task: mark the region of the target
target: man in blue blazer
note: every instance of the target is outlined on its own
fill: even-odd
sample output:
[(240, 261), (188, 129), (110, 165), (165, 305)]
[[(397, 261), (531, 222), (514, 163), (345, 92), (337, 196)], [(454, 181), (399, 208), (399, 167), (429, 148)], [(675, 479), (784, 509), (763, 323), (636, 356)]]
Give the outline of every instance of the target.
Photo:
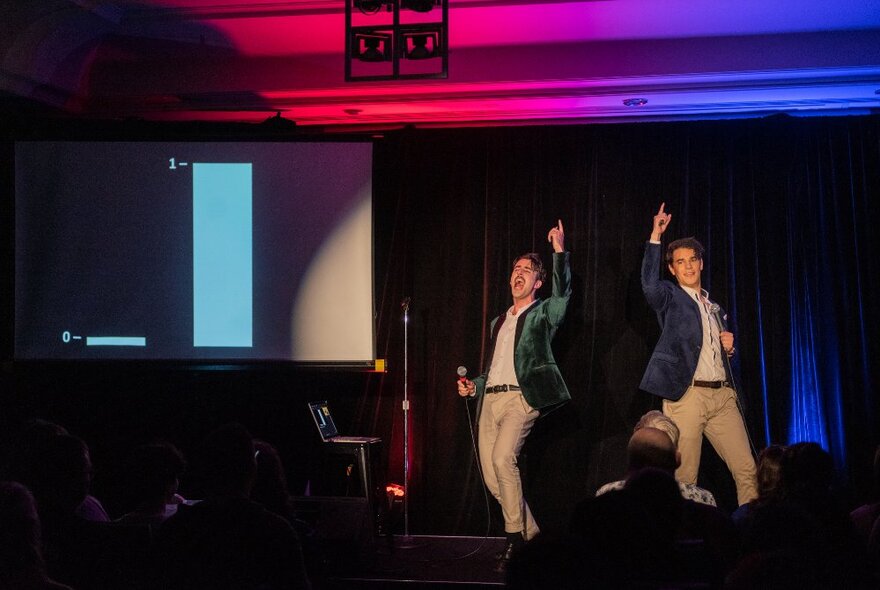
[(664, 211), (665, 203), (660, 208), (654, 217), (652, 234), (645, 250), (641, 272), (642, 288), (648, 303), (656, 312), (662, 331), (641, 381), (640, 389), (663, 398), (663, 412), (673, 420), (680, 429), (679, 447), (682, 462), (675, 475), (678, 480), (688, 484), (696, 484), (702, 444), (704, 434), (727, 465), (735, 481), (739, 505), (744, 504), (757, 497), (756, 468), (742, 416), (724, 357), (735, 354), (733, 334), (717, 324), (711, 312), (708, 293), (701, 285), (703, 246), (692, 237), (670, 242), (666, 252), (666, 263), (677, 284), (659, 278), (661, 252), (660, 237), (667, 229), (672, 216)]
[(479, 413), (479, 451), (481, 468), (486, 486), (502, 507), (508, 541), (507, 546), (499, 557), (502, 568), (517, 548), (538, 533), (539, 529), (523, 496), (517, 457), (535, 421), (541, 414), (571, 399), (555, 360), (551, 348), (551, 341), (565, 315), (571, 292), (568, 253), (564, 249), (564, 229), (561, 221), (548, 232), (548, 241), (553, 245), (552, 295), (545, 301), (535, 297), (544, 280), (544, 270), (540, 256), (533, 253), (521, 256), (515, 260), (509, 283), (514, 304), (491, 323), (487, 371), (473, 380), (462, 379), (457, 383), (460, 396), (481, 396), (481, 409)]

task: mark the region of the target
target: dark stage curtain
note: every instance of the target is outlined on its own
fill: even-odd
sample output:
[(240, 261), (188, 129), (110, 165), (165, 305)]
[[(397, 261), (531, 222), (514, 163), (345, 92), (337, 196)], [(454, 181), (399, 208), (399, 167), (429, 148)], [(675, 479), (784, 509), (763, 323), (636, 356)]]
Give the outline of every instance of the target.
[[(574, 401), (537, 422), (522, 458), (527, 496), (544, 530), (564, 529), (571, 506), (603, 484), (624, 474), (626, 441), (637, 418), (660, 402), (637, 388), (660, 328), (640, 293), (639, 272), (642, 250), (660, 201), (674, 215), (664, 240), (693, 235), (706, 245), (704, 285), (728, 312), (738, 351), (735, 367), (751, 434), (758, 450), (770, 442), (819, 441), (832, 455), (855, 491), (867, 488), (870, 459), (878, 439), (876, 383), (880, 374), (880, 307), (872, 300), (880, 290), (880, 116), (800, 119), (786, 117), (712, 122), (445, 130), (406, 130), (377, 141), (375, 154), (376, 288), (379, 296), (378, 356), (389, 359), (390, 373), (370, 377), (354, 413), (356, 429), (385, 435), (390, 481), (402, 480), (403, 298), (411, 297), (408, 357), (408, 391), (411, 402), (410, 520), (412, 533), (483, 534), (490, 511), (494, 533), (500, 532), (500, 513), (492, 499), (487, 505), (476, 469), (468, 422), (475, 408), (455, 394), (456, 366), (467, 365), (470, 375), (481, 373), (489, 321), (511, 303), (507, 281), (514, 256), (536, 250), (549, 262), (548, 229), (562, 218), (571, 255), (574, 293), (566, 320), (553, 347)], [(705, 455), (701, 481), (727, 503), (734, 501), (732, 482), (717, 458)]]

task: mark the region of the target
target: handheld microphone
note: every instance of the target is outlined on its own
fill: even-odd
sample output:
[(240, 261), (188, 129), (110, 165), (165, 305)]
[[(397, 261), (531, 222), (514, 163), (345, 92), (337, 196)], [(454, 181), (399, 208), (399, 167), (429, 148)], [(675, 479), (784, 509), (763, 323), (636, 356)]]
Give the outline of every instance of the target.
[(722, 317), (720, 312), (721, 310), (720, 306), (716, 303), (711, 303), (708, 310), (715, 320), (718, 327), (720, 331), (727, 331), (726, 323)]
[(459, 366), (457, 369), (457, 373), (459, 377), (459, 381), (462, 382), (466, 382), (467, 368), (463, 366)]
[(402, 300), (401, 304), (401, 308), (402, 308), (406, 311), (408, 311), (410, 306), (411, 298), (408, 296)]

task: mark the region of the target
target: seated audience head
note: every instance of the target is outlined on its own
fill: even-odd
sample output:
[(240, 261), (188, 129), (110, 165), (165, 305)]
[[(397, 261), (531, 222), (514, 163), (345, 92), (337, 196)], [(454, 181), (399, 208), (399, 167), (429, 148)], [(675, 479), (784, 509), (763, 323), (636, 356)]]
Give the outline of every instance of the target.
[(125, 480), (130, 498), (140, 507), (150, 506), (156, 508), (172, 503), (179, 486), (179, 479), (187, 467), (182, 453), (173, 445), (165, 442), (137, 446), (126, 459)]
[(67, 430), (59, 424), (41, 419), (35, 419), (24, 426), (12, 439), (4, 467), (8, 478), (19, 481), (29, 473), (34, 463), (41, 457), (48, 442), (56, 436), (69, 434)]
[(633, 431), (635, 432), (643, 428), (654, 428), (665, 431), (677, 448), (680, 436), (680, 432), (678, 427), (673, 420), (658, 410), (651, 410), (642, 416), (634, 427)]
[(40, 523), (35, 502), (29, 490), (23, 485), (17, 482), (3, 481), (0, 485), (0, 557), (0, 580), (4, 580), (22, 570), (44, 570), (44, 565), (41, 550)]
[(71, 435), (56, 435), (45, 441), (21, 481), (30, 488), (38, 504), (43, 519), (72, 516), (88, 495), (92, 479), (92, 465), (88, 447), (83, 440)]
[(783, 457), (785, 452), (785, 446), (773, 444), (763, 449), (759, 454), (757, 460), (757, 483), (759, 500), (769, 500), (778, 497), (780, 492), (782, 473), (781, 475)]
[(861, 505), (850, 512), (850, 520), (858, 536), (863, 543), (868, 544), (874, 531), (874, 543), (872, 549), (876, 564), (880, 569), (880, 445), (875, 450), (873, 457), (872, 488), (868, 497), (868, 502)]
[(830, 493), (834, 472), (833, 458), (817, 442), (801, 442), (788, 446), (782, 457), (782, 467), (781, 492), (786, 500), (803, 500), (807, 501), (820, 500)]
[[(37, 490), (32, 482), (35, 473), (45, 460), (47, 454), (58, 452), (56, 437), (70, 437), (66, 428), (56, 423), (41, 419), (35, 419), (18, 432), (12, 444), (12, 453), (6, 463), (6, 478), (23, 482), (29, 487), (39, 503), (43, 502), (41, 490)], [(87, 495), (77, 508), (76, 515), (85, 520), (107, 522), (109, 517), (100, 502), (93, 496)], [(91, 472), (91, 463), (87, 469)], [(46, 521), (46, 514), (42, 520)]]
[(268, 442), (256, 439), (254, 443), (256, 463), (256, 477), (251, 493), (251, 499), (261, 504), (269, 510), (286, 517), (290, 512), (290, 496), (283, 464), (277, 449)]
[(13, 590), (70, 590), (70, 587), (59, 583), (49, 578), (43, 555), (41, 540), (41, 526), (35, 501), (29, 490), (19, 482), (3, 481), (0, 484), (0, 588)]
[(651, 427), (644, 427), (635, 431), (631, 437), (627, 448), (628, 468), (631, 473), (647, 467), (660, 469), (672, 474), (680, 464), (680, 455), (666, 431)]
[(205, 497), (221, 497), (225, 496), (248, 497), (253, 484), (256, 470), (255, 450), (251, 434), (241, 424), (231, 423), (217, 429), (208, 435), (200, 445), (196, 454), (195, 469), (202, 485)]

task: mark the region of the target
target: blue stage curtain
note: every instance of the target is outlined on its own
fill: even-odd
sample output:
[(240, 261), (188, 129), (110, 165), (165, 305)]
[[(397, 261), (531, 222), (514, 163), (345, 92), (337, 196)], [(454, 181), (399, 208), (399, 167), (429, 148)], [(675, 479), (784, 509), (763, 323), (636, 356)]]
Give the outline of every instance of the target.
[[(792, 121), (775, 126), (778, 135), (761, 144), (761, 151), (780, 150), (767, 170), (754, 158), (750, 163), (754, 176), (770, 184), (751, 188), (749, 230), (737, 230), (726, 237), (729, 243), (748, 240), (755, 262), (749, 270), (741, 259), (732, 265), (734, 278), (749, 278), (737, 285), (738, 298), (749, 291), (748, 313), (755, 315), (755, 332), (758, 355), (749, 380), (762, 395), (764, 440), (778, 442), (816, 441), (832, 454), (839, 468), (847, 469), (849, 449), (856, 448), (862, 434), (877, 432), (875, 389), (870, 374), (877, 371), (877, 359), (869, 353), (877, 347), (868, 334), (878, 335), (876, 306), (865, 308), (877, 283), (876, 276), (865, 276), (877, 247), (877, 158), (875, 129), (856, 119)], [(739, 226), (735, 205), (729, 206), (730, 227)], [(768, 366), (772, 364), (776, 379), (768, 379)], [(787, 401), (772, 399), (785, 393)], [(768, 350), (767, 343), (775, 343), (775, 350)], [(781, 350), (787, 340), (788, 351)]]

